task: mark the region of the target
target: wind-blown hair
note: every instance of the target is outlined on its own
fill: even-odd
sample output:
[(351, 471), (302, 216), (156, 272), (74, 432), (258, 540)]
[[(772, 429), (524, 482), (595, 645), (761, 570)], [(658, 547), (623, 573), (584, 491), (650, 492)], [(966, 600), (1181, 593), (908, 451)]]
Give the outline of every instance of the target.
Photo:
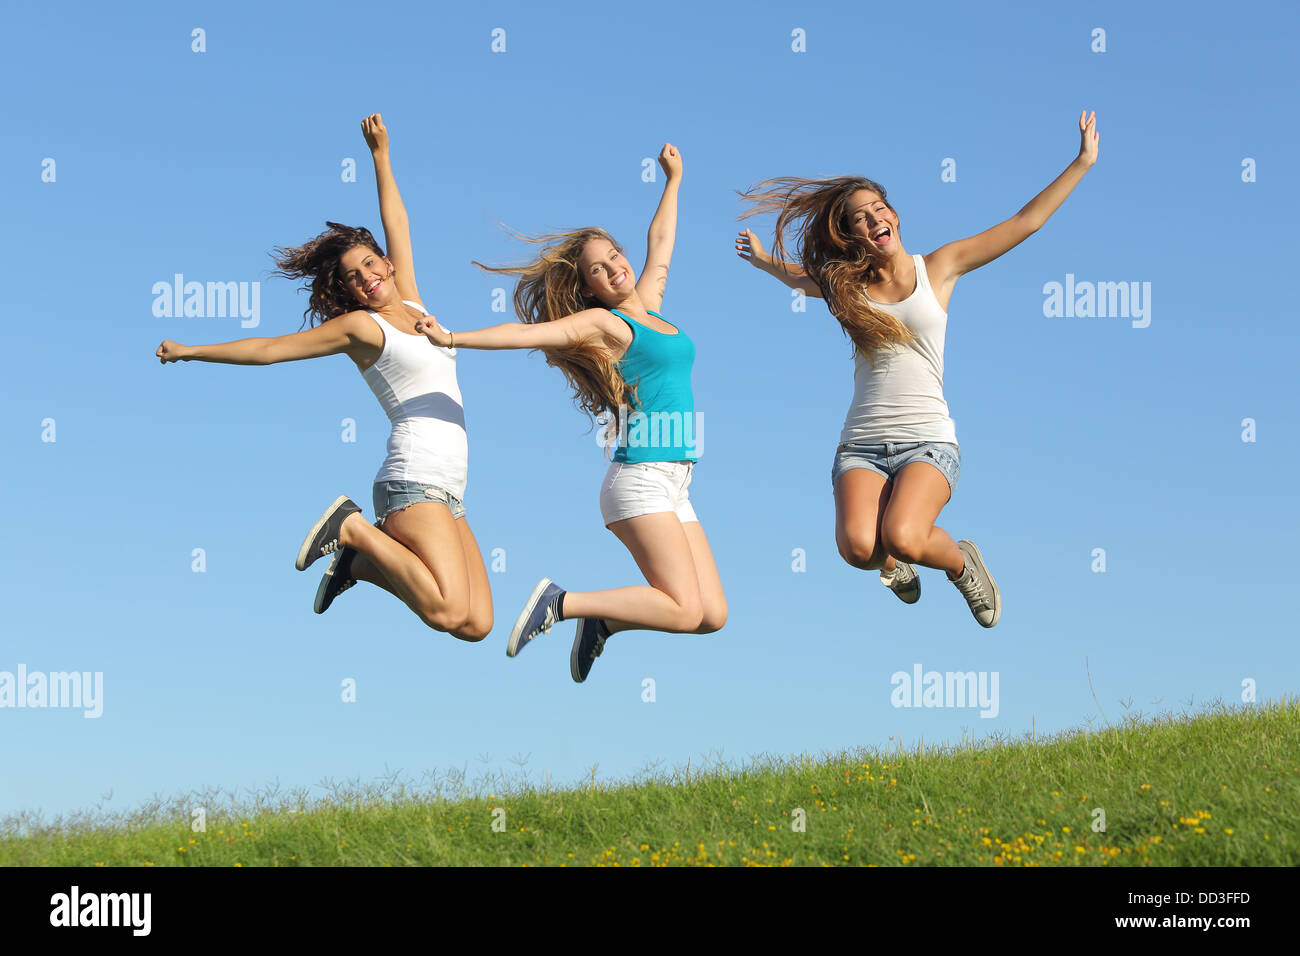
[(310, 293), (309, 304), (304, 313), (304, 325), (309, 321), (312, 326), (359, 308), (359, 303), (344, 280), (340, 260), (353, 247), (364, 246), (381, 257), (386, 256), (369, 230), (363, 227), (351, 227), (327, 220), (327, 231), (296, 247), (277, 247), (272, 255), (278, 268), (273, 274), (292, 279), (306, 278), (311, 281), (302, 288)]
[[(608, 240), (621, 254), (624, 248), (600, 227), (586, 227), (577, 230), (537, 236), (514, 233), (515, 238), (543, 247), (537, 258), (527, 263), (510, 266), (488, 266), (474, 260), (475, 265), (489, 272), (517, 276), (518, 280), (513, 296), (514, 311), (521, 321), (532, 324), (557, 320), (593, 307), (603, 307), (588, 289), (579, 265), (580, 256), (588, 243), (596, 239)], [(635, 385), (625, 381), (611, 352), (592, 335), (582, 341), (566, 346), (540, 349), (549, 365), (560, 369), (572, 389), (575, 402), (595, 420), (609, 414), (616, 420), (621, 406), (636, 407)]]
[[(739, 195), (751, 204), (741, 218), (777, 211), (773, 255), (782, 260), (798, 262), (807, 276), (818, 285), (829, 308), (856, 349), (871, 362), (880, 348), (913, 342), (915, 335), (896, 317), (872, 305), (865, 295), (866, 286), (877, 279), (880, 256), (865, 239), (853, 232), (849, 221), (851, 197), (859, 190), (872, 190), (897, 216), (897, 211), (888, 203), (884, 187), (865, 177), (839, 177), (820, 181), (788, 176), (761, 181)], [(785, 236), (789, 231), (797, 239), (795, 257), (788, 255)]]

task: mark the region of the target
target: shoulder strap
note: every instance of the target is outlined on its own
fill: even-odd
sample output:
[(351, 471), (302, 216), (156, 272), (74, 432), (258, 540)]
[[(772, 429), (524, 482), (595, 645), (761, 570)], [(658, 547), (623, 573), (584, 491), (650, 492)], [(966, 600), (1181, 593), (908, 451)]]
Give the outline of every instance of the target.
[(918, 280), (918, 285), (922, 285), (928, 290), (932, 291), (927, 271), (923, 254), (915, 253), (914, 259)]

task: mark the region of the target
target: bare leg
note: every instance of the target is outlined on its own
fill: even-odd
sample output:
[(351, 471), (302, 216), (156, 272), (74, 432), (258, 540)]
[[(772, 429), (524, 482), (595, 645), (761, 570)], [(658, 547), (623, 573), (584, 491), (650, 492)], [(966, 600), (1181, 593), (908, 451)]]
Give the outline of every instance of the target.
[(377, 571), (370, 578), (383, 577), (385, 589), (396, 595), (427, 625), (435, 629), (454, 633), (466, 624), (469, 611), (469, 576), (461, 537), (448, 508), (442, 503), (428, 502), (414, 505), (388, 517), (384, 530), (377, 529), (359, 514), (349, 515), (340, 528), (340, 544), (361, 552), (354, 563), (361, 562), (363, 571)]
[[(715, 633), (725, 624), (728, 614), (727, 602), (713, 556), (701, 524), (697, 520), (682, 523), (697, 573), (703, 612), (701, 623), (692, 633)], [(638, 627), (625, 621), (605, 618), (605, 623), (610, 634)], [(566, 616), (570, 609), (569, 599), (566, 595)]]
[(649, 584), (589, 592), (567, 592), (564, 598), (564, 617), (569, 618), (601, 618), (624, 629), (638, 628), (677, 633), (695, 632), (705, 620), (699, 575), (685, 527), (675, 513), (661, 512), (615, 522), (608, 527), (630, 551)]
[(951, 494), (947, 480), (939, 469), (923, 461), (909, 463), (893, 477), (894, 486), (881, 522), (881, 532), (887, 551), (904, 561), (946, 571), (950, 579), (958, 578), (964, 567), (965, 559), (953, 539), (934, 523)]
[(841, 474), (835, 484), (836, 518), (836, 540), (839, 552), (847, 563), (859, 569), (892, 571), (896, 566), (894, 558), (884, 545), (881, 532), (881, 522), (894, 491), (894, 482), (867, 468), (853, 468)]
[(481, 641), (491, 632), (494, 621), (493, 602), (488, 574), (475, 538), (466, 519), (462, 517), (455, 522), (461, 541), (469, 578), (469, 610), (465, 625), (453, 632), (454, 636), (467, 641)]

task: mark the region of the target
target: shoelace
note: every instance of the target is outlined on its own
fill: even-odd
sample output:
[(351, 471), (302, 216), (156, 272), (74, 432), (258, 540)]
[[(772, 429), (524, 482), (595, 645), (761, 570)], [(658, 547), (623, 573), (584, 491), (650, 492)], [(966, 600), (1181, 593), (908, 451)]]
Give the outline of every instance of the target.
[(605, 642), (605, 637), (598, 635), (594, 644), (592, 658), (599, 657), (602, 653)]
[(338, 549), (341, 544), (337, 538), (321, 546), (320, 551), (322, 555), (331, 553)]
[(904, 571), (904, 566), (900, 563), (896, 565), (892, 580), (886, 585), (894, 591), (911, 584), (916, 578), (915, 574), (908, 576), (908, 572)]
[(537, 634), (547, 633), (556, 622), (557, 618), (555, 606), (552, 604), (546, 608), (542, 622), (538, 629)]
[(983, 608), (987, 608), (991, 606), (982, 584), (979, 580), (972, 575), (972, 579), (970, 583), (965, 586), (958, 585), (963, 594), (967, 599), (969, 604), (974, 608), (977, 604)]

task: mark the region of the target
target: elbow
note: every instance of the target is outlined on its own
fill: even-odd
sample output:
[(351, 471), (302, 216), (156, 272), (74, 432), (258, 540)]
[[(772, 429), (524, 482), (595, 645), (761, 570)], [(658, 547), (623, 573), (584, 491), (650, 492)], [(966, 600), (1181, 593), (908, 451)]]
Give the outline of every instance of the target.
[(1020, 237), (1020, 241), (1022, 241), (1040, 230), (1047, 220), (1046, 216), (1033, 215), (1031, 214), (1018, 217), (1018, 221)]

